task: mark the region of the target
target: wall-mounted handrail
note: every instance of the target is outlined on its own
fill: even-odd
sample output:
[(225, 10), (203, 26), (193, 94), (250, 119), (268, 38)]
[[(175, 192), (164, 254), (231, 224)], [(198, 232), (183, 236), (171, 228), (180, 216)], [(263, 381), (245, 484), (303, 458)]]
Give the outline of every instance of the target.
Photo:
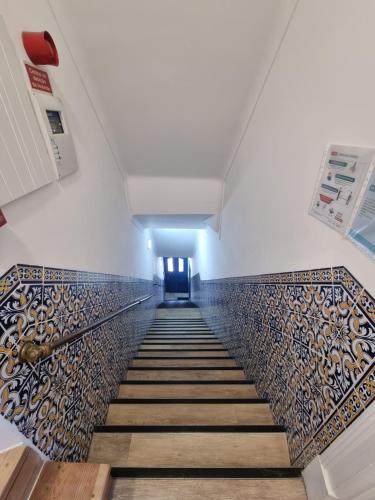
[(120, 309), (115, 312), (110, 314), (86, 327), (72, 335), (50, 343), (37, 344), (29, 340), (23, 341), (19, 352), (19, 362), (25, 362), (34, 363), (51, 355), (54, 350), (63, 345), (71, 342), (81, 337), (86, 333), (101, 326), (101, 325), (127, 310), (151, 298), (155, 294), (151, 294)]

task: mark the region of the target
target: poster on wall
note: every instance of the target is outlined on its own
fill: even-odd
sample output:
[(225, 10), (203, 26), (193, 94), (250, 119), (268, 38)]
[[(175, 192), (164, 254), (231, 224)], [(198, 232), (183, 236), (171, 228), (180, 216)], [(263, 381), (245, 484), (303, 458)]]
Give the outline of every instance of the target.
[(348, 238), (373, 258), (375, 260), (375, 168), (374, 168), (364, 191), (361, 197), (358, 209), (350, 226), (348, 234)]
[(334, 144), (329, 146), (321, 168), (319, 177), (310, 208), (310, 214), (342, 234), (347, 234), (349, 224), (359, 196), (365, 182), (375, 154), (375, 148), (339, 145)]

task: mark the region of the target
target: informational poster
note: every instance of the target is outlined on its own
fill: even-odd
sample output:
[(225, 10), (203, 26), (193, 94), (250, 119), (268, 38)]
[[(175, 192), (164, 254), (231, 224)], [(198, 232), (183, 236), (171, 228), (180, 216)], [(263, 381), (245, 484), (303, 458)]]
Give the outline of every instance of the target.
[(310, 214), (342, 234), (346, 234), (358, 200), (359, 195), (366, 179), (375, 154), (375, 148), (338, 145), (330, 145), (324, 159), (310, 209)]
[(375, 169), (373, 169), (365, 190), (363, 194), (361, 194), (361, 198), (359, 206), (349, 230), (348, 237), (354, 243), (367, 252), (371, 257), (375, 259)]

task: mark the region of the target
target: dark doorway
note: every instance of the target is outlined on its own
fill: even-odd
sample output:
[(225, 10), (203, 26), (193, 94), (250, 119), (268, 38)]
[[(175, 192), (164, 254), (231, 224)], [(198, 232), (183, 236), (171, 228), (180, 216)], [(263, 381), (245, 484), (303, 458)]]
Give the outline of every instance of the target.
[(187, 299), (190, 297), (189, 288), (189, 267), (188, 258), (174, 257), (163, 257), (164, 265), (164, 274), (165, 294), (165, 298), (173, 300), (183, 299)]

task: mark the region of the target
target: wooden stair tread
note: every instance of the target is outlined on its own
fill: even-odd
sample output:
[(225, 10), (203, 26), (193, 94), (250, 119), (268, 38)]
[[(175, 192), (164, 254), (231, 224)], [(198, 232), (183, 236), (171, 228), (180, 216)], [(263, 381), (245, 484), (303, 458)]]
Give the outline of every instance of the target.
[(248, 425), (263, 424), (273, 424), (273, 419), (268, 404), (206, 404), (202, 403), (194, 404), (172, 404), (111, 404), (107, 416), (106, 424), (119, 425), (159, 425), (163, 424), (172, 425), (184, 424), (211, 425), (244, 424)]
[(128, 371), (127, 376), (127, 380), (150, 380), (154, 381), (161, 380), (233, 380), (245, 380), (245, 376), (242, 370), (235, 369), (231, 370), (214, 370), (216, 369), (208, 370), (183, 370), (185, 369), (177, 370), (167, 370), (169, 369), (161, 370), (141, 370), (133, 369)]
[(206, 326), (202, 325), (179, 325), (173, 324), (175, 325), (154, 325), (148, 330), (148, 334), (159, 332), (171, 333), (178, 332), (184, 332), (191, 333), (198, 332), (198, 333), (214, 335), (212, 330)]
[(212, 334), (208, 335), (209, 334), (198, 334), (194, 333), (190, 334), (190, 333), (183, 334), (179, 333), (154, 333), (146, 336), (143, 340), (171, 340), (198, 339), (198, 340), (203, 339), (209, 339), (207, 340), (217, 339)]
[(132, 367), (182, 367), (180, 368), (187, 367), (201, 366), (212, 367), (218, 366), (221, 367), (237, 367), (236, 361), (232, 359), (204, 359), (206, 360), (198, 359), (187, 359), (134, 359), (131, 364)]
[(176, 385), (171, 384), (161, 385), (156, 384), (134, 385), (120, 385), (118, 396), (120, 398), (208, 398), (258, 398), (254, 385), (241, 385), (227, 384), (205, 385), (186, 384)]
[(197, 339), (161, 339), (149, 340), (147, 339), (142, 342), (141, 346), (152, 345), (156, 344), (169, 345), (192, 344), (197, 344), (201, 346), (215, 346), (220, 347), (223, 345), (215, 339), (214, 340), (206, 339), (201, 339), (203, 340)]
[(204, 500), (208, 499), (223, 500), (307, 500), (303, 480), (299, 478), (265, 480), (267, 479), (146, 479), (138, 478), (132, 479), (118, 478), (114, 480), (113, 500)]
[(182, 344), (157, 344), (148, 344), (139, 346), (142, 349), (163, 351), (161, 350), (187, 350), (185, 349), (194, 350), (205, 350), (210, 349), (210, 350), (214, 349), (216, 351), (221, 350), (225, 350), (224, 347), (211, 344), (211, 346), (206, 345), (202, 344), (190, 344), (186, 343)]
[(133, 467), (290, 467), (288, 448), (284, 433), (219, 432), (215, 433), (175, 433), (171, 432), (155, 433), (141, 433), (94, 433), (89, 456), (89, 461), (99, 463), (109, 463), (114, 466)]
[(159, 328), (150, 329), (148, 334), (146, 335), (165, 334), (182, 334), (180, 335), (197, 334), (208, 335), (212, 337), (215, 337), (212, 332), (211, 330), (202, 328), (180, 328), (182, 327), (163, 328), (157, 327)]
[(201, 313), (198, 308), (186, 308), (182, 309), (156, 309), (156, 319), (180, 319), (184, 320), (197, 319), (202, 319)]
[(134, 359), (149, 357), (183, 357), (187, 358), (194, 357), (200, 357), (204, 358), (215, 357), (220, 357), (224, 359), (230, 357), (228, 352), (226, 350), (214, 351), (196, 351), (192, 350), (186, 351), (180, 351), (168, 350), (160, 351), (156, 350), (154, 351), (138, 351), (137, 355)]
[(43, 466), (39, 479), (29, 500), (103, 500), (109, 498), (110, 482), (110, 466), (106, 464), (78, 463), (48, 462)]
[(27, 498), (42, 465), (42, 461), (35, 451), (24, 445), (20, 445), (0, 453), (0, 498), (10, 500), (18, 500), (22, 498)]

